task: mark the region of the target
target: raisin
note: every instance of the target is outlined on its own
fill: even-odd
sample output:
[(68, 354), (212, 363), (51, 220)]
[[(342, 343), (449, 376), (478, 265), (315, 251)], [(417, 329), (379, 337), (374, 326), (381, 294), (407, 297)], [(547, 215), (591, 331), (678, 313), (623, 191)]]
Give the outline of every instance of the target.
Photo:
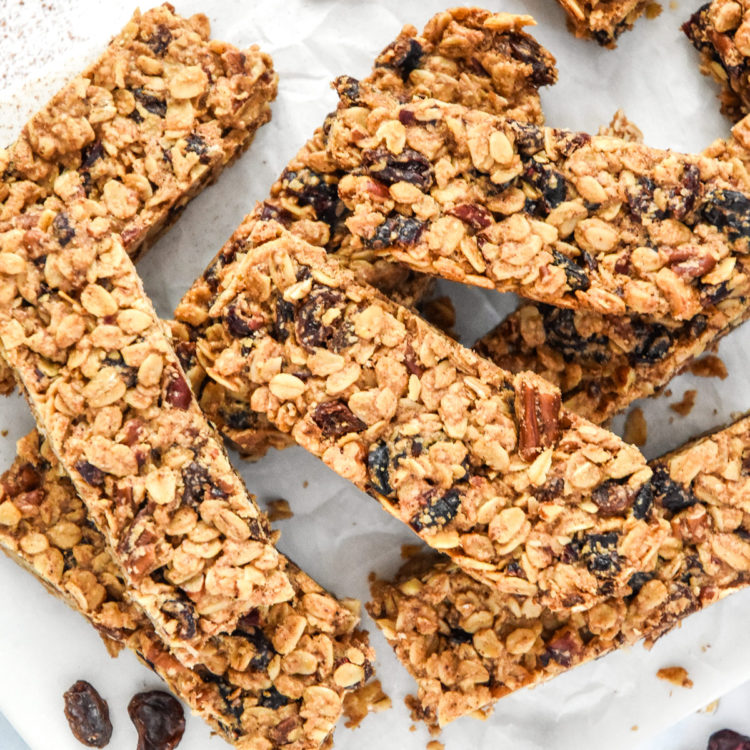
[(377, 67), (388, 67), (394, 69), (400, 76), (405, 83), (409, 77), (410, 73), (418, 67), (421, 61), (424, 52), (422, 47), (414, 38), (405, 38), (401, 37), (394, 42), (385, 49), (378, 58)]
[(493, 221), (491, 213), (484, 207), (474, 204), (460, 204), (448, 211), (449, 214), (458, 218), (462, 221), (468, 224), (476, 231), (480, 231), (488, 227)]
[(711, 190), (707, 196), (702, 211), (703, 219), (717, 228), (726, 231), (729, 238), (735, 240), (741, 237), (750, 237), (750, 200), (740, 192), (722, 189)]
[(428, 491), (423, 498), (425, 506), (411, 521), (412, 526), (418, 531), (423, 529), (443, 526), (448, 523), (456, 516), (461, 505), (462, 499), (460, 494), (457, 490), (453, 489), (433, 500), (438, 493), (437, 489)]
[(624, 514), (633, 503), (634, 499), (633, 492), (626, 486), (610, 479), (605, 482), (594, 489), (592, 493), (592, 499), (599, 509), (602, 515), (607, 516)]
[(569, 362), (583, 357), (598, 364), (603, 364), (610, 359), (610, 353), (609, 340), (606, 336), (594, 334), (588, 337), (582, 337), (578, 332), (575, 326), (575, 314), (573, 310), (553, 307), (539, 304), (539, 309), (541, 313), (545, 332), (545, 343), (555, 350), (561, 353), (564, 359)]
[[(135, 107), (127, 117), (132, 120), (137, 124), (141, 124), (144, 119), (143, 117)], [(171, 158), (170, 161), (171, 164)]]
[[(301, 345), (310, 351), (317, 347), (324, 347), (337, 348), (341, 342), (335, 335), (348, 325), (343, 315), (346, 300), (341, 292), (325, 287), (318, 286), (313, 288), (306, 298), (300, 305), (297, 311), (295, 326), (297, 337)], [(338, 308), (341, 314), (330, 324), (326, 325), (322, 321), (323, 314)]]
[(572, 291), (582, 290), (584, 291), (590, 289), (591, 283), (584, 269), (583, 269), (573, 261), (565, 255), (557, 250), (553, 250), (553, 264), (562, 267), (565, 273), (568, 285)]
[(387, 217), (376, 229), (372, 238), (367, 241), (368, 245), (375, 249), (382, 249), (393, 246), (406, 246), (416, 244), (421, 236), (425, 227), (424, 223), (412, 217), (407, 217), (394, 212)]
[(290, 325), (294, 318), (294, 305), (280, 297), (278, 297), (276, 304), (275, 318), (271, 330), (271, 335), (277, 342), (282, 343), (288, 338)]
[(674, 513), (681, 511), (699, 502), (690, 489), (671, 479), (667, 468), (663, 465), (656, 465), (651, 480), (655, 500), (664, 508)]
[(25, 463), (17, 469), (13, 475), (7, 475), (0, 478), (0, 483), (8, 495), (15, 495), (30, 492), (39, 488), (41, 483), (41, 476), (33, 464), (29, 463)]
[(654, 199), (654, 194), (657, 186), (653, 180), (647, 177), (639, 177), (634, 185), (627, 189), (627, 199), (630, 209), (634, 215), (640, 218), (644, 217), (654, 220), (659, 220), (665, 218), (665, 212), (659, 208)]
[(360, 85), (358, 80), (348, 75), (342, 75), (335, 79), (334, 85), (342, 105), (347, 108), (361, 105), (360, 98)]
[(579, 132), (575, 132), (567, 130), (555, 129), (554, 131), (556, 138), (555, 148), (557, 152), (566, 158), (568, 158), (576, 151), (586, 145), (591, 141), (591, 136), (585, 133)]
[(236, 338), (241, 338), (250, 337), (262, 327), (263, 323), (263, 319), (259, 316), (248, 318), (243, 315), (239, 308), (239, 304), (233, 304), (228, 307), (224, 317), (224, 321), (231, 335)]
[(693, 164), (687, 164), (684, 168), (681, 185), (677, 188), (670, 189), (667, 199), (667, 208), (672, 217), (680, 221), (684, 220), (689, 213), (693, 211), (701, 189), (700, 174), (699, 168)]
[(167, 693), (160, 691), (151, 691), (136, 694), (128, 705), (128, 713), (138, 732), (138, 741), (137, 750), (173, 750), (179, 743), (183, 735), (185, 727), (184, 713), (181, 705), (177, 699)]
[(726, 281), (714, 285), (700, 284), (700, 298), (703, 308), (714, 305), (725, 299), (730, 295), (731, 291)]
[(541, 200), (546, 213), (561, 204), (567, 198), (567, 184), (563, 175), (557, 171), (532, 160), (526, 167), (521, 176), (522, 180), (537, 190), (541, 195)]
[(555, 660), (559, 664), (566, 669), (572, 666), (573, 658), (580, 652), (580, 645), (572, 633), (568, 631), (565, 631), (554, 635), (547, 644), (546, 654), (547, 664), (550, 658)]
[(105, 474), (101, 469), (85, 461), (79, 461), (75, 467), (76, 469), (87, 484), (94, 486), (101, 486), (104, 484)]
[(649, 481), (638, 490), (633, 505), (633, 514), (635, 518), (642, 520), (646, 518), (650, 513), (653, 504), (654, 496), (653, 489)]
[(183, 375), (174, 369), (166, 389), (165, 399), (169, 405), (182, 410), (187, 410), (192, 400), (192, 393)]
[(636, 597), (645, 583), (654, 578), (654, 574), (646, 572), (637, 572), (632, 575), (628, 581), (628, 586), (630, 587), (631, 591), (630, 597)]
[(177, 636), (182, 639), (189, 640), (195, 637), (196, 633), (195, 611), (193, 605), (188, 602), (180, 600), (168, 600), (161, 606), (161, 611), (169, 617), (178, 621)]
[(711, 735), (708, 742), (707, 750), (750, 750), (750, 737), (738, 733), (730, 729), (723, 729)]
[(451, 627), (449, 637), (450, 641), (457, 644), (467, 644), (473, 642), (473, 635), (458, 627)]
[(544, 149), (544, 130), (536, 125), (522, 123), (511, 119), (508, 124), (513, 131), (515, 138), (515, 147), (522, 156), (530, 157)]
[(57, 214), (52, 223), (52, 228), (60, 246), (64, 247), (72, 240), (75, 235), (75, 231), (71, 225), (67, 214), (63, 212)]
[(254, 670), (265, 671), (276, 652), (275, 651), (271, 642), (260, 628), (256, 627), (251, 627), (246, 629), (238, 629), (235, 633), (240, 635), (252, 644), (256, 652), (250, 661), (250, 665)]
[(539, 87), (553, 84), (556, 80), (556, 72), (554, 66), (549, 63), (544, 50), (538, 42), (530, 36), (513, 31), (505, 35), (508, 41), (514, 57), (531, 66), (532, 72), (530, 79), (535, 86)]
[(611, 577), (620, 569), (619, 557), (616, 550), (619, 535), (615, 532), (607, 532), (602, 534), (590, 534), (585, 536), (582, 553), (586, 560), (589, 571), (598, 577)]
[(202, 136), (196, 133), (191, 133), (187, 136), (186, 143), (186, 151), (198, 154), (200, 162), (206, 164), (209, 160), (207, 150), (207, 146)]
[(159, 24), (152, 36), (145, 42), (149, 47), (157, 56), (162, 57), (164, 56), (173, 37), (168, 27), (163, 24)]
[(271, 687), (261, 692), (258, 701), (258, 705), (264, 707), (272, 709), (277, 709), (288, 704), (289, 703), (289, 699), (278, 691), (273, 685)]
[(86, 169), (90, 168), (103, 154), (103, 147), (100, 140), (95, 140), (95, 141), (85, 146), (81, 151), (81, 168)]
[(301, 206), (312, 206), (317, 220), (333, 225), (343, 212), (343, 204), (339, 201), (337, 181), (330, 181), (332, 178), (309, 169), (302, 169), (295, 171), (285, 170), (281, 178), (282, 188), (295, 196)]
[(109, 743), (112, 733), (112, 726), (109, 715), (108, 705), (91, 684), (80, 679), (72, 685), (64, 694), (65, 707), (64, 711), (72, 732), (78, 741), (87, 746), (100, 748), (104, 747)]
[(429, 189), (433, 183), (434, 179), (433, 168), (428, 158), (418, 152), (408, 148), (403, 149), (400, 154), (394, 154), (384, 148), (365, 150), (362, 155), (362, 163), (366, 173), (378, 180), (388, 185), (403, 181), (410, 183), (425, 191)]
[(325, 438), (331, 437), (338, 438), (351, 433), (358, 433), (364, 431), (367, 426), (362, 420), (355, 416), (346, 404), (341, 401), (332, 401), (319, 404), (311, 417), (320, 430)]
[(632, 366), (640, 364), (653, 364), (663, 359), (670, 351), (672, 344), (672, 335), (668, 329), (660, 324), (644, 322), (634, 318), (631, 327), (636, 339), (636, 344), (629, 354), (629, 360)]
[(385, 496), (389, 496), (394, 492), (389, 480), (390, 464), (390, 454), (388, 446), (384, 441), (379, 441), (370, 450), (368, 454), (368, 471), (371, 486), (378, 492)]
[(186, 468), (182, 470), (183, 488), (182, 502), (194, 508), (198, 506), (206, 497), (207, 492), (211, 498), (225, 497), (226, 493), (214, 484), (211, 480), (207, 468), (193, 461)]
[(144, 92), (142, 88), (135, 88), (132, 92), (137, 102), (141, 104), (147, 111), (162, 118), (166, 116), (167, 107), (166, 102), (148, 93)]

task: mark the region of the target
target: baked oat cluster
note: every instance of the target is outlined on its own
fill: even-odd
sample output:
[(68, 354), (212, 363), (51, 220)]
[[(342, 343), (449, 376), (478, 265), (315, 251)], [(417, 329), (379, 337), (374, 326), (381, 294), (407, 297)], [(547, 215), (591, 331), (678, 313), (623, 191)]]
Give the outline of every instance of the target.
[[(300, 150), (184, 297), (168, 325), (158, 319), (132, 263), (186, 204), (245, 148), (268, 115), (277, 80), (267, 55), (210, 40), (205, 16), (182, 19), (168, 4), (133, 18), (98, 61), (63, 89), (0, 157), (0, 393), (19, 383), (40, 428), (19, 442), (19, 458), (0, 480), (0, 548), (92, 623), (113, 652), (127, 646), (232, 745), (250, 750), (309, 750), (326, 745), (346, 703), (357, 718), (389, 703), (372, 676), (374, 654), (359, 624), (359, 602), (330, 595), (275, 548), (279, 537), (231, 467), (216, 429), (251, 459), (296, 442), (413, 529), (435, 552), (408, 563), (392, 582), (374, 581), (369, 611), (420, 688), (410, 702), (415, 716), (437, 726), (490, 707), (496, 699), (639, 639), (652, 642), (689, 614), (744, 586), (750, 570), (748, 494), (750, 423), (747, 418), (652, 462), (601, 425), (635, 399), (652, 393), (747, 317), (750, 198), (747, 119), (699, 156), (649, 149), (621, 112), (596, 136), (544, 127), (538, 91), (558, 77), (553, 56), (524, 31), (533, 18), (466, 8), (438, 13), (420, 33), (409, 25), (379, 54), (367, 79), (337, 78), (340, 105)], [(516, 312), (468, 350), (421, 318), (436, 276), (527, 296)], [(726, 112), (739, 120), (748, 90), (731, 44), (742, 53), (743, 8), (716, 0), (693, 17), (685, 29), (727, 81)], [(562, 2), (577, 33), (610, 47), (644, 9), (643, 1)]]

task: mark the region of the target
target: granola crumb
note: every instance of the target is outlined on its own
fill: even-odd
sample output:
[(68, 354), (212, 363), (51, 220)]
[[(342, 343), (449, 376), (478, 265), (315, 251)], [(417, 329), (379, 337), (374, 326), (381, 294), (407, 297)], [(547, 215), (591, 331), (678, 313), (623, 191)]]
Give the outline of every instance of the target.
[(646, 17), (650, 20), (657, 18), (662, 13), (663, 9), (662, 4), (655, 2), (647, 4), (645, 13)]
[(0, 431), (0, 435), (2, 435), (2, 437), (7, 437), (8, 433), (8, 429), (4, 429)]
[(679, 3), (675, 0), (670, 0), (669, 6), (670, 10), (677, 10), (679, 6)]
[(711, 714), (715, 713), (720, 703), (720, 699), (718, 698), (708, 704), (698, 712), (704, 713)]
[(687, 672), (683, 667), (676, 666), (672, 667), (668, 667), (658, 670), (657, 675), (658, 678), (669, 682), (676, 686), (686, 688), (688, 689), (693, 687), (693, 682), (689, 677)]
[(692, 362), (689, 368), (690, 373), (699, 377), (717, 377), (722, 380), (728, 378), (728, 372), (726, 367), (720, 357), (712, 354), (708, 354)]
[(638, 725), (634, 725), (631, 727), (631, 731), (638, 731), (639, 729)]
[(345, 726), (350, 729), (357, 728), (368, 714), (389, 710), (392, 706), (392, 700), (384, 693), (380, 680), (375, 680), (359, 688), (346, 694), (343, 703), (343, 711), (346, 718)]
[(432, 740), (427, 743), (426, 750), (444, 750), (444, 744), (436, 740)]
[(368, 583), (372, 583), (377, 580), (378, 576), (377, 575), (374, 571), (370, 571), (368, 575)]
[(648, 427), (645, 417), (641, 408), (636, 407), (629, 412), (626, 419), (624, 431), (624, 440), (637, 446), (642, 446), (646, 443), (648, 435)]
[(409, 732), (415, 732), (417, 728), (415, 724), (411, 724), (409, 728)]
[(670, 405), (670, 409), (683, 417), (688, 416), (694, 407), (697, 394), (697, 390), (690, 389), (685, 391), (681, 400), (680, 401)]
[(306, 488), (309, 486), (309, 482), (308, 480), (304, 480), (302, 484), (303, 489), (304, 488)]
[(673, 391), (669, 388), (664, 391), (664, 395), (666, 398), (670, 398), (673, 394)]
[(452, 301), (447, 295), (424, 302), (421, 312), (424, 318), (433, 325), (441, 330), (452, 338), (456, 338), (454, 327), (456, 323), (456, 315), (454, 306)]
[(403, 544), (401, 547), (401, 557), (404, 559), (410, 559), (416, 556), (423, 549), (423, 545), (419, 544)]
[(287, 500), (283, 499), (276, 499), (267, 502), (268, 517), (271, 522), (275, 522), (281, 520), (285, 520), (294, 516)]

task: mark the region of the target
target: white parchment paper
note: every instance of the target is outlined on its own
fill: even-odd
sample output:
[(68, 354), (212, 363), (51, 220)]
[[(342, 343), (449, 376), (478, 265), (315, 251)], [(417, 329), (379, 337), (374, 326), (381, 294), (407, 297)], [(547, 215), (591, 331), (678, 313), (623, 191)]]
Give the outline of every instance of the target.
[[(261, 199), (293, 154), (336, 102), (327, 82), (340, 73), (365, 76), (376, 53), (393, 39), (404, 22), (420, 26), (450, 0), (174, 0), (179, 13), (207, 12), (215, 35), (241, 46), (257, 42), (273, 56), (282, 81), (272, 123), (262, 130), (248, 154), (190, 206), (178, 224), (138, 266), (161, 315), (168, 316), (181, 296), (257, 199)], [(544, 686), (503, 699), (486, 723), (466, 718), (448, 727), (441, 738), (449, 749), (511, 747), (515, 750), (582, 750), (632, 748), (750, 677), (750, 654), (745, 617), (750, 613), (750, 594), (739, 594), (693, 617), (648, 652), (639, 646), (580, 668)], [(540, 21), (534, 35), (558, 57), (560, 83), (542, 94), (549, 124), (593, 131), (620, 107), (642, 128), (650, 145), (697, 151), (728, 132), (728, 123), (719, 115), (714, 86), (698, 73), (697, 57), (678, 27), (696, 7), (681, 0), (654, 21), (641, 20), (613, 52), (573, 38), (565, 30), (563, 13), (553, 0), (485, 0), (492, 10), (530, 12)], [(0, 555), (0, 708), (33, 750), (79, 750), (63, 718), (61, 693), (77, 679), (89, 679), (109, 702), (115, 730), (110, 748), (135, 748), (135, 732), (126, 714), (127, 702), (136, 690), (159, 688), (159, 680), (126, 652), (113, 662), (86, 621), (47, 594), (33, 578)], [(290, 449), (253, 464), (234, 462), (260, 500), (287, 498), (295, 515), (282, 523), (282, 550), (333, 592), (367, 599), (367, 573), (393, 574), (400, 564), (400, 544), (415, 541), (407, 529), (301, 449)], [(42, 105), (65, 77), (83, 68), (133, 12), (130, 4), (87, 0), (56, 2), (0, 0), (0, 83), (0, 143), (10, 143), (29, 114)], [(644, 402), (650, 433), (646, 451), (650, 458), (730, 419), (732, 414), (750, 408), (750, 362), (746, 352), (750, 329), (736, 331), (722, 343), (720, 353), (731, 373), (726, 381), (681, 376), (671, 385), (672, 396)], [(368, 717), (355, 732), (339, 727), (334, 740), (341, 750), (422, 749), (428, 738), (423, 726), (413, 732), (402, 698), (415, 688), (370, 620), (364, 616), (378, 654), (378, 673), (395, 706), (388, 713)], [(446, 285), (457, 302), (460, 333), (469, 344), (514, 306), (512, 297)], [(0, 468), (7, 468), (15, 454), (14, 441), (33, 427), (26, 405), (15, 396), (0, 403)], [(198, 720), (190, 720), (180, 750), (227, 747)], [(660, 666), (684, 665), (695, 684), (692, 690), (678, 689), (654, 677)], [(689, 388), (699, 390), (696, 408), (683, 419), (667, 408)]]

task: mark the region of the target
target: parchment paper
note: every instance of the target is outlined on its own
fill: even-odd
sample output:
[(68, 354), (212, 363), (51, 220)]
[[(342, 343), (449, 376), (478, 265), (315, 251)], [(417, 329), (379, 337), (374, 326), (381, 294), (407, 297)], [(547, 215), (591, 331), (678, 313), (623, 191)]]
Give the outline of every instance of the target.
[[(189, 207), (178, 224), (138, 266), (161, 314), (168, 317), (178, 299), (257, 199), (261, 199), (288, 160), (335, 103), (327, 82), (340, 73), (365, 76), (376, 53), (392, 39), (405, 22), (420, 27), (449, 0), (340, 0), (221, 0), (174, 0), (179, 13), (207, 12), (215, 35), (242, 46), (257, 42), (272, 54), (282, 81), (272, 123), (262, 129), (249, 153)], [(739, 594), (693, 617), (649, 652), (639, 646), (577, 669), (540, 688), (504, 698), (486, 723), (467, 718), (448, 726), (441, 739), (449, 749), (511, 747), (515, 750), (582, 750), (632, 748), (750, 677), (750, 644), (746, 636), (750, 594)], [(615, 53), (573, 38), (565, 30), (563, 13), (552, 0), (485, 0), (491, 9), (532, 13), (540, 22), (534, 33), (559, 59), (560, 83), (542, 95), (549, 124), (594, 131), (620, 107), (644, 130), (648, 144), (697, 151), (728, 132), (728, 123), (719, 115), (714, 86), (699, 74), (697, 56), (677, 29), (695, 7), (682, 3), (625, 35)], [(89, 679), (109, 701), (115, 730), (110, 748), (135, 748), (135, 732), (125, 712), (134, 691), (159, 687), (159, 680), (127, 653), (112, 661), (86, 621), (47, 594), (31, 577), (0, 555), (0, 708), (33, 750), (79, 750), (63, 718), (61, 693), (77, 679)], [(400, 544), (417, 540), (407, 529), (301, 449), (290, 449), (252, 465), (235, 458), (235, 464), (260, 500), (287, 498), (295, 515), (282, 523), (282, 549), (320, 582), (337, 593), (367, 599), (367, 573), (393, 574), (400, 564)], [(133, 11), (127, 3), (75, 0), (49, 3), (0, 0), (0, 49), (5, 67), (0, 105), (0, 142), (10, 143), (25, 120), (69, 76), (97, 54)], [(651, 458), (694, 435), (729, 421), (732, 413), (750, 409), (750, 368), (746, 352), (750, 328), (727, 337), (719, 350), (731, 374), (726, 381), (682, 376), (671, 385), (672, 396), (643, 403), (651, 434), (645, 451)], [(334, 740), (341, 750), (423, 749), (428, 738), (423, 726), (412, 732), (403, 697), (415, 687), (370, 620), (364, 616), (379, 656), (378, 673), (395, 706), (390, 712), (369, 717), (355, 732), (339, 727)], [(459, 329), (466, 343), (485, 332), (515, 305), (512, 297), (449, 286), (459, 309)], [(0, 441), (0, 469), (11, 464), (15, 440), (33, 426), (25, 403), (15, 397), (0, 403), (0, 427), (9, 431)], [(181, 750), (227, 747), (194, 718), (180, 746)], [(695, 684), (692, 690), (678, 689), (654, 677), (660, 666), (684, 665)], [(667, 408), (688, 388), (699, 389), (696, 408), (682, 419)]]

